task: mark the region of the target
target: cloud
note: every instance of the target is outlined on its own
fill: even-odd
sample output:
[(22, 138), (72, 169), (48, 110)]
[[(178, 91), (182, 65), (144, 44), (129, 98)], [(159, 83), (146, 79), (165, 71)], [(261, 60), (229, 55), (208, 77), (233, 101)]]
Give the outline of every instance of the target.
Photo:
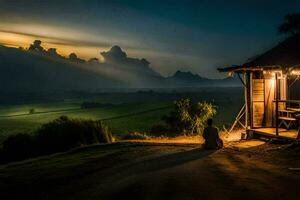
[(153, 76), (161, 76), (156, 72), (150, 68), (150, 62), (148, 61), (144, 58), (141, 59), (128, 57), (126, 53), (119, 46), (115, 45), (110, 50), (105, 52), (106, 51), (99, 53), (101, 54), (103, 58), (105, 63), (114, 66), (118, 66), (119, 68), (123, 68), (127, 70), (130, 70), (135, 71), (139, 73), (147, 74)]
[(125, 62), (127, 58), (127, 54), (123, 51), (122, 50), (119, 46), (113, 46), (110, 50), (106, 52), (102, 52), (100, 53), (103, 57), (105, 61), (105, 62), (110, 63), (112, 63)]

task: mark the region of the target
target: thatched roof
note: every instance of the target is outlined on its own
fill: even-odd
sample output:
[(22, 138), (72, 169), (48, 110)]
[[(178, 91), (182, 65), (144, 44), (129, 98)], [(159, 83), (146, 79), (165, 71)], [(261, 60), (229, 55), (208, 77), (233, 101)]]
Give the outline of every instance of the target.
[(217, 70), (222, 71), (237, 71), (252, 70), (256, 70), (268, 68), (283, 68), (300, 67), (300, 34), (296, 34), (296, 35), (290, 37), (283, 41), (273, 48), (264, 53), (260, 55), (248, 62), (240, 66), (236, 66), (224, 68), (220, 68)]

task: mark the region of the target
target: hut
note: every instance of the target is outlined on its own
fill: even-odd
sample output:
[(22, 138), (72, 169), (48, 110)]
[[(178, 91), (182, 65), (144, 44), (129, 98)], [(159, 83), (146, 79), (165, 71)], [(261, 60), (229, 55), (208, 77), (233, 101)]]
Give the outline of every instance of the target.
[(217, 69), (221, 72), (228, 72), (230, 75), (237, 74), (244, 86), (245, 105), (243, 107), (236, 120), (240, 120), (243, 114), (244, 123), (242, 124), (246, 130), (247, 136), (263, 135), (267, 136), (291, 138), (297, 138), (298, 132), (300, 113), (300, 89), (298, 80), (300, 73), (300, 34), (296, 34), (288, 38), (273, 48), (242, 65), (220, 68)]

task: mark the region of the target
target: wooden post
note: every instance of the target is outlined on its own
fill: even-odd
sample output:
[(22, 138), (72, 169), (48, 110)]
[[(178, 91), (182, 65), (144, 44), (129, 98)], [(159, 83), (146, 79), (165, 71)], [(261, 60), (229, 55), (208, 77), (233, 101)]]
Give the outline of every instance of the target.
[(278, 77), (277, 72), (275, 72), (275, 101), (276, 99), (275, 106), (275, 122), (276, 132), (276, 136), (279, 136), (279, 129), (278, 131), (279, 120), (278, 109), (279, 105), (278, 104), (279, 92)]
[(248, 104), (248, 87), (247, 74), (245, 70), (244, 75), (244, 89), (245, 105), (245, 126), (247, 131), (248, 125), (248, 109), (249, 111)]
[(248, 97), (249, 105), (249, 119), (250, 117), (249, 123), (250, 123), (249, 125), (252, 130), (253, 126), (253, 114), (254, 116), (253, 111), (253, 72), (251, 72), (250, 75), (250, 82), (248, 88), (249, 86), (249, 99)]

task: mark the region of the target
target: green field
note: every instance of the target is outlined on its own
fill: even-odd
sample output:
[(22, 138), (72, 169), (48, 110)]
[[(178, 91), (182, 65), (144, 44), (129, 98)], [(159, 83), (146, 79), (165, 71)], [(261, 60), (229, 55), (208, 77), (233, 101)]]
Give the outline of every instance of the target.
[[(212, 91), (210, 90), (198, 92), (175, 94), (171, 93), (167, 94), (138, 93), (101, 94), (91, 97), (71, 99), (64, 99), (63, 101), (42, 103), (12, 105), (0, 106), (0, 143), (9, 135), (17, 133), (29, 133), (43, 124), (60, 116), (65, 115), (74, 118), (79, 118), (101, 120), (111, 128), (113, 134), (126, 134), (134, 131), (145, 132), (149, 131), (154, 124), (160, 123), (162, 116), (166, 114), (172, 109), (173, 100), (183, 97), (188, 97), (196, 101), (206, 100), (207, 101), (213, 101), (218, 107), (218, 113), (215, 120), (217, 126), (221, 127), (224, 125), (228, 126), (232, 121), (242, 104), (242, 94), (239, 89), (234, 90), (230, 89), (223, 89), (219, 91)], [(112, 106), (99, 108), (81, 109), (81, 103), (85, 101), (103, 103), (109, 103), (113, 104)], [(34, 109), (34, 114), (29, 114), (29, 109)]]

